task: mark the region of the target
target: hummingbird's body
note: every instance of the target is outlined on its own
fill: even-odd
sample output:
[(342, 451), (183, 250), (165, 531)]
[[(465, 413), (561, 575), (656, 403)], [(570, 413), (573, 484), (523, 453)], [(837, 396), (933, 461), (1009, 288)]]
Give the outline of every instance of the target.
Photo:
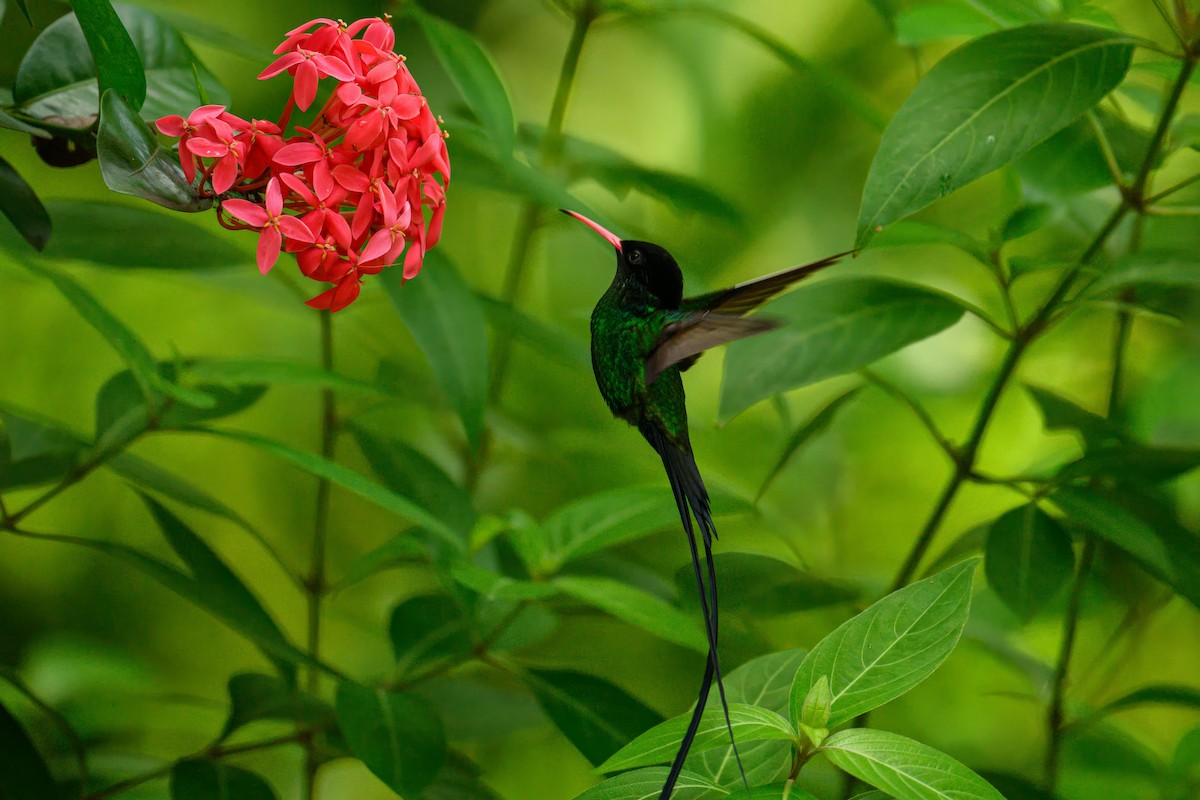
[[(689, 438), (682, 374), (706, 349), (777, 327), (772, 321), (742, 316), (798, 280), (837, 261), (843, 254), (695, 298), (683, 299), (683, 276), (673, 257), (663, 247), (647, 242), (623, 240), (575, 212), (565, 211), (602, 235), (617, 250), (617, 269), (612, 283), (595, 307), (591, 319), (591, 349), (593, 368), (600, 392), (613, 414), (637, 428), (662, 459), (688, 540), (710, 652), (695, 709), (659, 799), (669, 799), (701, 719), (715, 677), (730, 734), (733, 739), (717, 653), (718, 599), (712, 548), (716, 533), (707, 492), (695, 461)], [(702, 567), (692, 517), (700, 529), (705, 559)]]

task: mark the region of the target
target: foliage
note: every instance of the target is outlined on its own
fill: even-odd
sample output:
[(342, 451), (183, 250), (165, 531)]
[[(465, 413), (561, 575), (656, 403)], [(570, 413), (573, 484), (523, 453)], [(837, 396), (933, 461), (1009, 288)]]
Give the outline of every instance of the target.
[[(554, 0), (535, 8), (513, 3), (390, 3), (400, 49), (446, 116), (456, 176), (442, 244), (416, 278), (393, 269), (339, 320), (296, 306), (296, 270), (258, 277), (253, 255), (214, 226), (167, 212), (210, 208), (148, 121), (218, 103), (249, 117), (281, 100), (253, 82), (295, 9), (187, 3), (188, 11), (80, 0), (62, 17), (51, 3), (0, 3), (0, 40), (21, 42), (0, 63), (0, 261), (12, 308), (0, 339), (0, 598), (0, 796), (18, 798), (402, 797), (426, 800), (567, 797), (589, 800), (656, 798), (692, 714), (684, 710), (706, 647), (671, 494), (638, 436), (606, 418), (590, 384), (581, 315), (607, 282), (583, 235), (555, 224), (564, 205), (676, 252), (691, 287), (723, 285), (856, 242), (858, 257), (765, 307), (780, 329), (735, 343), (690, 371), (693, 442), (713, 490), (729, 720), (749, 785), (743, 785), (718, 699), (708, 699), (675, 799), (930, 800), (1193, 798), (1200, 789), (1200, 691), (1195, 682), (1200, 581), (1196, 219), (1199, 11), (1193, 2), (1155, 2), (1151, 21), (1122, 4), (1059, 0), (849, 1), (823, 55), (791, 28), (817, 12), (675, 0)], [(200, 708), (137, 710), (198, 694)], [(354, 4), (334, 3), (320, 14), (353, 18)]]

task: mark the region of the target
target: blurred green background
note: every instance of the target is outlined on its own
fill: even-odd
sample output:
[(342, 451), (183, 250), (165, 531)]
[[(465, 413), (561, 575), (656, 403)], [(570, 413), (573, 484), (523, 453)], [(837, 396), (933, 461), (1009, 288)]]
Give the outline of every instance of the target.
[[(795, 70), (733, 30), (685, 15), (652, 22), (597, 24), (587, 40), (564, 129), (648, 165), (694, 177), (718, 193), (736, 213), (699, 214), (636, 192), (620, 197), (587, 180), (574, 191), (622, 236), (659, 241), (678, 257), (691, 293), (726, 285), (850, 247), (863, 183), (881, 131), (813, 75)], [(258, 651), (217, 622), (139, 574), (90, 552), (7, 536), (0, 539), (0, 660), (83, 729), (105, 739), (96, 763), (152, 765), (203, 746), (223, 722), (228, 675), (266, 666)], [(476, 507), (487, 514), (522, 508), (539, 518), (567, 501), (605, 488), (663, 483), (659, 461), (635, 432), (610, 417), (594, 386), (586, 353), (588, 311), (612, 279), (612, 253), (602, 241), (556, 214), (535, 234), (519, 306), (566, 333), (570, 346), (557, 358), (518, 342), (502, 395), (487, 416), (496, 442), (476, 488)], [(869, 386), (784, 471), (753, 513), (720, 518), (722, 550), (769, 554), (876, 595), (890, 582), (951, 468), (906, 407)], [(874, 716), (874, 724), (921, 739), (980, 769), (1038, 775), (1044, 746), (1044, 703), (1065, 597), (1022, 627), (986, 589), (978, 593), (966, 641), (929, 681)], [(156, 355), (270, 357), (317, 363), (318, 320), (281, 281), (257, 274), (252, 236), (224, 232), (208, 212), (185, 218), (238, 248), (244, 257), (227, 269), (194, 273), (182, 251), (171, 271), (68, 264), (68, 270), (143, 338)], [(23, 269), (18, 244), (0, 249), (0, 397), (91, 434), (96, 390), (124, 365), (51, 286)], [(1091, 708), (1145, 683), (1195, 683), (1200, 659), (1200, 614), (1117, 559), (1106, 559), (1088, 593), (1069, 698), (1074, 709)], [(458, 479), (464, 477), (464, 438), (422, 355), (377, 280), (367, 280), (361, 300), (335, 318), (337, 371), (371, 381), (382, 375), (401, 389), (395, 401), (342, 399), (343, 414), (424, 451)], [(912, 50), (897, 45), (885, 21), (866, 0), (813, 3), (730, 0), (724, 8), (763, 27), (813, 63), (850, 83), (886, 120), (952, 41)], [(482, 701), (461, 685), (446, 686), (442, 699), (490, 787), (512, 800), (568, 799), (593, 782), (590, 766), (511, 681), (480, 677), (494, 697)], [(134, 452), (179, 472), (247, 517), (300, 573), (307, 565), (317, 481), (243, 444), (188, 434), (160, 434), (136, 444)], [(793, 427), (853, 381), (837, 378), (758, 405), (722, 427), (715, 425), (722, 355), (703, 358), (687, 377), (694, 448), (710, 488), (752, 499)], [(564, 615), (552, 635), (521, 657), (528, 664), (578, 669), (606, 677), (664, 715), (682, 713), (692, 701), (703, 658), (595, 613)], [(1129, 420), (1138, 435), (1164, 444), (1200, 446), (1200, 327), (1191, 298), (1168, 297), (1183, 322), (1137, 321), (1129, 364)], [(430, 2), (425, 7), (474, 32), (492, 54), (511, 91), (519, 121), (545, 125), (571, 22), (550, 3), (533, 0)], [(965, 437), (1003, 345), (970, 316), (951, 329), (882, 361), (877, 370), (919, 398), (953, 440)], [(1153, 706), (1113, 718), (1126, 737), (1116, 755), (1086, 742), (1068, 755), (1065, 798), (1158, 798), (1146, 765), (1168, 759), (1181, 735), (1200, 722), (1195, 710)], [(482, 293), (498, 295), (523, 199), (479, 185), (466, 168), (455, 170), (441, 249)], [(396, 603), (430, 587), (430, 577), (416, 568), (383, 573), (330, 599), (325, 650), (328, 660), (357, 676), (388, 676), (393, 668), (385, 624)], [(1095, 308), (1078, 313), (1034, 349), (1019, 376), (1104, 413), (1113, 314)], [(101, 471), (37, 513), (30, 526), (165, 550), (144, 507), (118, 476)], [(371, 2), (181, 0), (144, 6), (203, 19), (269, 51), (290, 28), (319, 15), (349, 20), (382, 12)], [(948, 290), (996, 308), (987, 273), (954, 249), (929, 246), (874, 250), (836, 268), (841, 274), (887, 275)], [(1073, 435), (1048, 435), (1027, 393), (1016, 386), (1005, 395), (982, 455), (985, 472), (1016, 474), (1079, 450)], [(220, 519), (179, 511), (231, 563), (295, 640), (303, 640), (305, 605), (290, 582), (243, 531)], [(723, 661), (727, 670), (759, 654), (813, 643), (848, 616), (846, 606), (768, 618), (723, 616)], [(922, 218), (978, 234), (997, 228), (1023, 199), (1016, 171), (1005, 169), (932, 206)], [(316, 451), (319, 439), (319, 393), (312, 388), (281, 386), (228, 423)], [(106, 190), (95, 163), (64, 171), (40, 163), (23, 135), (3, 130), (0, 151), (45, 200), (87, 198), (139, 205)], [(400, 530), (394, 517), (335, 488), (330, 539), (332, 575)], [(289, 86), (254, 79), (265, 64), (192, 41), (197, 53), (231, 90), (235, 114), (275, 118)], [(454, 114), (459, 97), (414, 26), (403, 24), (396, 43), (437, 113)], [(1006, 489), (971, 484), (953, 505), (933, 552), (1019, 501)], [(629, 562), (669, 581), (687, 556), (679, 531), (670, 529), (620, 551)], [(392, 797), (358, 762), (342, 761), (323, 770), (320, 797)], [(11, 2), (0, 29), (0, 84), (9, 84), (32, 33)], [(279, 750), (244, 758), (288, 797), (298, 791), (300, 751)], [(1144, 0), (1101, 4), (1131, 31), (1162, 40), (1163, 31)], [(1064, 222), (1020, 243), (1031, 254), (1074, 248), (1078, 231)], [(1173, 485), (1186, 525), (1200, 525), (1200, 481), (1191, 476)], [(1149, 227), (1145, 236), (1197, 239), (1191, 222)], [(369, 473), (351, 437), (340, 438), (338, 462)], [(1147, 609), (1131, 632), (1110, 639), (1130, 606)], [(64, 5), (31, 1), (39, 25), (67, 11)], [(1050, 279), (1035, 276), (1019, 287), (1018, 296), (1041, 297)], [(29, 714), (36, 739), (53, 743), (55, 731)], [(1079, 199), (1068, 213), (1093, 220), (1095, 208)], [(16, 491), (4, 499), (17, 508), (36, 494)], [(17, 696), (0, 687), (11, 708), (29, 710)], [(153, 785), (129, 797), (166, 797)], [(814, 786), (832, 786), (818, 768)]]

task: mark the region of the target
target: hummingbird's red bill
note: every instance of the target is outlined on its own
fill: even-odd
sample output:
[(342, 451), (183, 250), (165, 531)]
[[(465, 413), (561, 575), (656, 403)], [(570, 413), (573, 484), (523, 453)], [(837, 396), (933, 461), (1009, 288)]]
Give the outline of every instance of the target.
[(598, 233), (614, 246), (618, 252), (622, 252), (622, 247), (620, 238), (597, 223), (576, 212), (565, 209), (559, 209), (564, 213), (583, 223)]

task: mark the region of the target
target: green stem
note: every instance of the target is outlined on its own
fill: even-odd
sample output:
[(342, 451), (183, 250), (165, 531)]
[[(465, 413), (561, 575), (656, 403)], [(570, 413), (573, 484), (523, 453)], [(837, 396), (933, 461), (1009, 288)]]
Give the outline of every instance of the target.
[(1068, 604), (1059, 656), (1053, 678), (1051, 700), (1048, 708), (1046, 721), (1048, 738), (1045, 766), (1045, 785), (1053, 794), (1057, 783), (1064, 726), (1064, 700), (1071, 659), (1073, 654), (1082, 603), (1082, 598), (1091, 570), (1095, 552), (1095, 539), (1089, 535), (1084, 541)]
[[(557, 166), (561, 160), (564, 142), (563, 127), (587, 34), (600, 11), (593, 0), (586, 0), (575, 13), (573, 30), (565, 52), (540, 152), (541, 168), (549, 170)], [(541, 204), (531, 200), (523, 206), (515, 229), (500, 297), (505, 304), (515, 305), (520, 297), (531, 246), (541, 215)], [(514, 341), (510, 328), (498, 328), (491, 356), (492, 376), (489, 388), (489, 405), (495, 405), (502, 395), (510, 363)], [(468, 469), (468, 487), (474, 488), (490, 450), (492, 435), (489, 428), (483, 432), (479, 448)]]
[[(307, 601), (307, 647), (309, 655), (315, 660), (320, 660), (321, 621), (322, 601), (327, 588), (326, 559), (331, 486), (329, 479), (321, 478), (318, 484), (309, 576), (305, 582)], [(321, 456), (328, 461), (334, 461), (338, 426), (335, 394), (330, 388), (322, 391), (321, 414)], [(323, 369), (331, 373), (334, 367), (332, 312), (324, 311), (319, 313), (321, 362)], [(305, 751), (304, 780), (304, 796), (312, 799), (318, 765), (316, 750), (310, 737), (302, 741)], [(319, 691), (321, 673), (314, 665), (307, 668), (307, 688), (312, 694)]]
[(1189, 52), (1184, 59), (1178, 76), (1173, 86), (1147, 150), (1147, 154), (1132, 185), (1131, 190), (1139, 207), (1144, 206), (1146, 188), (1155, 162), (1168, 133), (1180, 100), (1189, 82), (1197, 60), (1200, 55)]
[(927, 430), (938, 445), (947, 455), (951, 461), (958, 461), (959, 455), (953, 444), (943, 435), (932, 415), (911, 396), (899, 387), (870, 369), (863, 369), (859, 371), (865, 379), (911, 410)]

